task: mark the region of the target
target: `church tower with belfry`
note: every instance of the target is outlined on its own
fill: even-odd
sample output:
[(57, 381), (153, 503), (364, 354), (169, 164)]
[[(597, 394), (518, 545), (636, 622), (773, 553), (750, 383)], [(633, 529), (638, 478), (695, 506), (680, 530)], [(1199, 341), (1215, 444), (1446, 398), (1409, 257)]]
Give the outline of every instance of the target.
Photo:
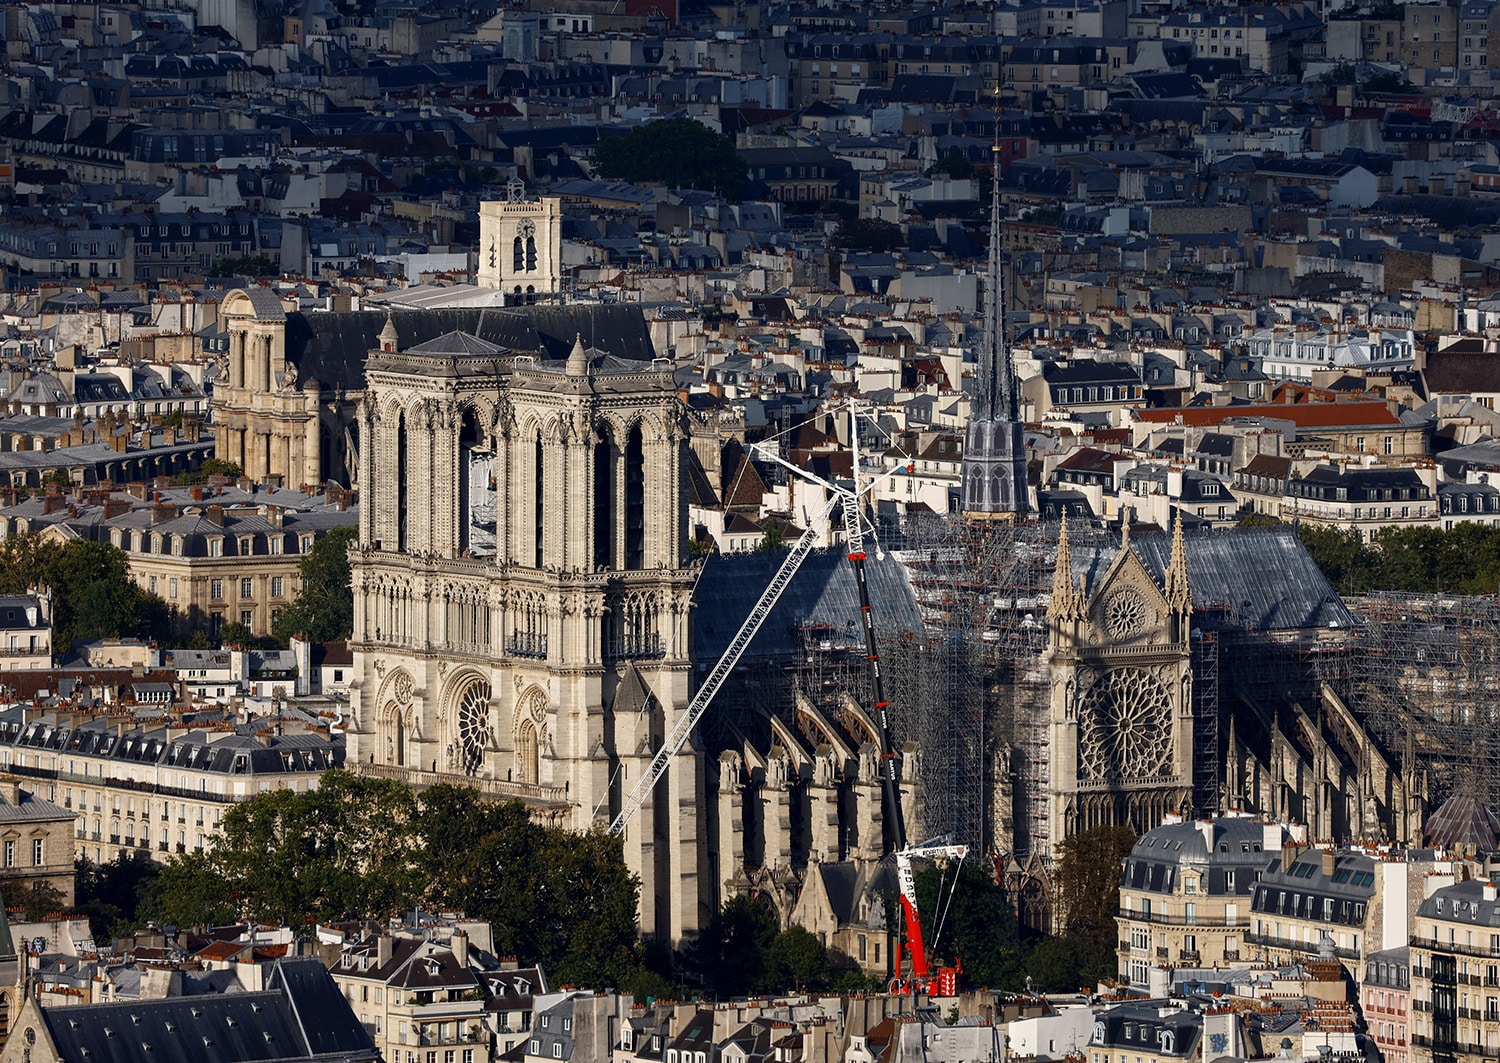
[(508, 185), (506, 199), (483, 201), (480, 206), (480, 251), (476, 280), (479, 287), (497, 290), (504, 293), (506, 305), (522, 305), (555, 299), (562, 292), (561, 201), (555, 197), (529, 197), (521, 181), (513, 181)]
[[(541, 820), (577, 830), (606, 825), (690, 702), (689, 615), (695, 571), (688, 566), (684, 475), (687, 439), (669, 360), (624, 357), (587, 347), (579, 335), (565, 359), (506, 348), (462, 331), (407, 345), (391, 319), (365, 365), (368, 384), (360, 409), (361, 522), (352, 562), (355, 668), (347, 755), (360, 772), (425, 785), (446, 782), (475, 786), (486, 798), (522, 800)], [(697, 932), (706, 918), (705, 758), (695, 743), (677, 755), (622, 839), (627, 867), (641, 880), (640, 929), (675, 944)]]

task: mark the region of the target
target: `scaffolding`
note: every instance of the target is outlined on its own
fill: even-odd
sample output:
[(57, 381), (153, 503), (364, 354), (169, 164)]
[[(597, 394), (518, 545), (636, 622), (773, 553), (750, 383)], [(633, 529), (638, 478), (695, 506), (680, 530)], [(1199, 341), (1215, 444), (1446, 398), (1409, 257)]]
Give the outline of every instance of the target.
[(964, 844), (1015, 855), (1046, 848), (1050, 835), (1045, 806), (1050, 758), (1045, 608), (1051, 587), (1058, 526), (1039, 522), (980, 522), (915, 516), (885, 538), (907, 571), (924, 629), (893, 641), (888, 652), (893, 711), (904, 738), (918, 742), (922, 757), (923, 807), (921, 828), (928, 834), (951, 834)]
[(1468, 787), (1484, 800), (1500, 791), (1500, 603), (1492, 596), (1383, 593), (1344, 599), (1360, 623), (1359, 649), (1330, 664), (1325, 677), (1357, 714), (1394, 768), (1410, 781), (1415, 793), (1425, 796), (1428, 807), (1436, 807), (1456, 789)]

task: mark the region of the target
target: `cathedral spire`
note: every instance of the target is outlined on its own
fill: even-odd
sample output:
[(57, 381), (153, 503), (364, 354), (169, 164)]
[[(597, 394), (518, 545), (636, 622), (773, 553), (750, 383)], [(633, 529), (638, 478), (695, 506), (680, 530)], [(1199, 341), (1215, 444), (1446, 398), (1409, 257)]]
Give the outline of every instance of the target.
[(390, 352), (397, 350), (399, 339), (391, 314), (388, 312), (385, 323), (378, 336), (379, 350)]
[(992, 148), (993, 174), (990, 213), (990, 231), (984, 312), (984, 329), (982, 343), (976, 359), (976, 389), (974, 399), (974, 417), (989, 421), (1017, 421), (1019, 408), (1014, 370), (1006, 337), (1005, 318), (1005, 295), (1003, 265), (1003, 234), (1000, 189), (999, 111), (996, 107), (996, 143)]
[(1059, 535), (1052, 595), (1048, 610), (1060, 619), (1066, 619), (1071, 615), (1073, 594), (1071, 555), (1066, 509), (1064, 508)]
[(1170, 558), (1165, 577), (1165, 595), (1170, 605), (1181, 614), (1191, 611), (1191, 593), (1188, 580), (1182, 513), (1179, 506), (1174, 522)]
[(1006, 337), (1003, 265), (1003, 232), (999, 186), (1001, 175), (1000, 131), (1002, 120), (997, 87), (995, 116), (995, 143), (992, 149), (993, 174), (990, 219), (991, 227), (983, 309), (983, 336), (977, 348), (963, 463), (963, 513), (974, 519), (1012, 519), (1028, 510), (1028, 489), (1024, 429), (1020, 421), (1018, 389)]

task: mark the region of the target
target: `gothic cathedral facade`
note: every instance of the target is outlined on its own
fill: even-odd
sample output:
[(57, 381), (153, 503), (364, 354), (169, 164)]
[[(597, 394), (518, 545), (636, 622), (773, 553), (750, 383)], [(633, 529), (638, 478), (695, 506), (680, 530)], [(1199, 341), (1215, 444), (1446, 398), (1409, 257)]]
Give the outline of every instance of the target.
[(1076, 585), (1065, 520), (1060, 538), (1053, 594), (1048, 612), (1051, 697), (1051, 755), (1048, 811), (1053, 857), (1056, 843), (1077, 832), (1100, 826), (1127, 825), (1141, 832), (1160, 824), (1165, 814), (1191, 806), (1194, 741), (1190, 629), (1192, 610), (1181, 522), (1174, 527), (1171, 560), (1161, 586), (1129, 545), (1128, 523), (1115, 561), (1089, 585), (1089, 573), (1079, 573)]
[[(447, 781), (476, 786), (489, 798), (520, 798), (539, 818), (577, 830), (607, 824), (690, 699), (689, 621), (692, 586), (683, 503), (685, 438), (669, 362), (628, 361), (576, 343), (566, 361), (518, 356), (466, 333), (451, 333), (401, 351), (389, 325), (366, 363), (367, 388), (359, 410), (361, 523), (354, 564), (356, 674), (347, 758), (363, 772), (425, 784)], [(675, 943), (696, 932), (705, 919), (706, 800), (703, 752), (690, 743), (624, 835), (625, 861), (642, 882), (641, 929)]]

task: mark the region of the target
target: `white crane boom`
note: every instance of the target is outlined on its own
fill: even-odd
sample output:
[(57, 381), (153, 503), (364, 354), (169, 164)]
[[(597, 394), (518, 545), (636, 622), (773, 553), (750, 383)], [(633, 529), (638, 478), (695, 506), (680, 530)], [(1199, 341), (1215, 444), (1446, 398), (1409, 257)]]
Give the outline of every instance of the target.
[(814, 546), (817, 538), (817, 529), (843, 499), (841, 493), (832, 493), (817, 519), (812, 521), (788, 553), (764, 591), (666, 739), (623, 803), (609, 830), (610, 835), (621, 836), (655, 786), (664, 776), (672, 759), (680, 752), (698, 722)]

